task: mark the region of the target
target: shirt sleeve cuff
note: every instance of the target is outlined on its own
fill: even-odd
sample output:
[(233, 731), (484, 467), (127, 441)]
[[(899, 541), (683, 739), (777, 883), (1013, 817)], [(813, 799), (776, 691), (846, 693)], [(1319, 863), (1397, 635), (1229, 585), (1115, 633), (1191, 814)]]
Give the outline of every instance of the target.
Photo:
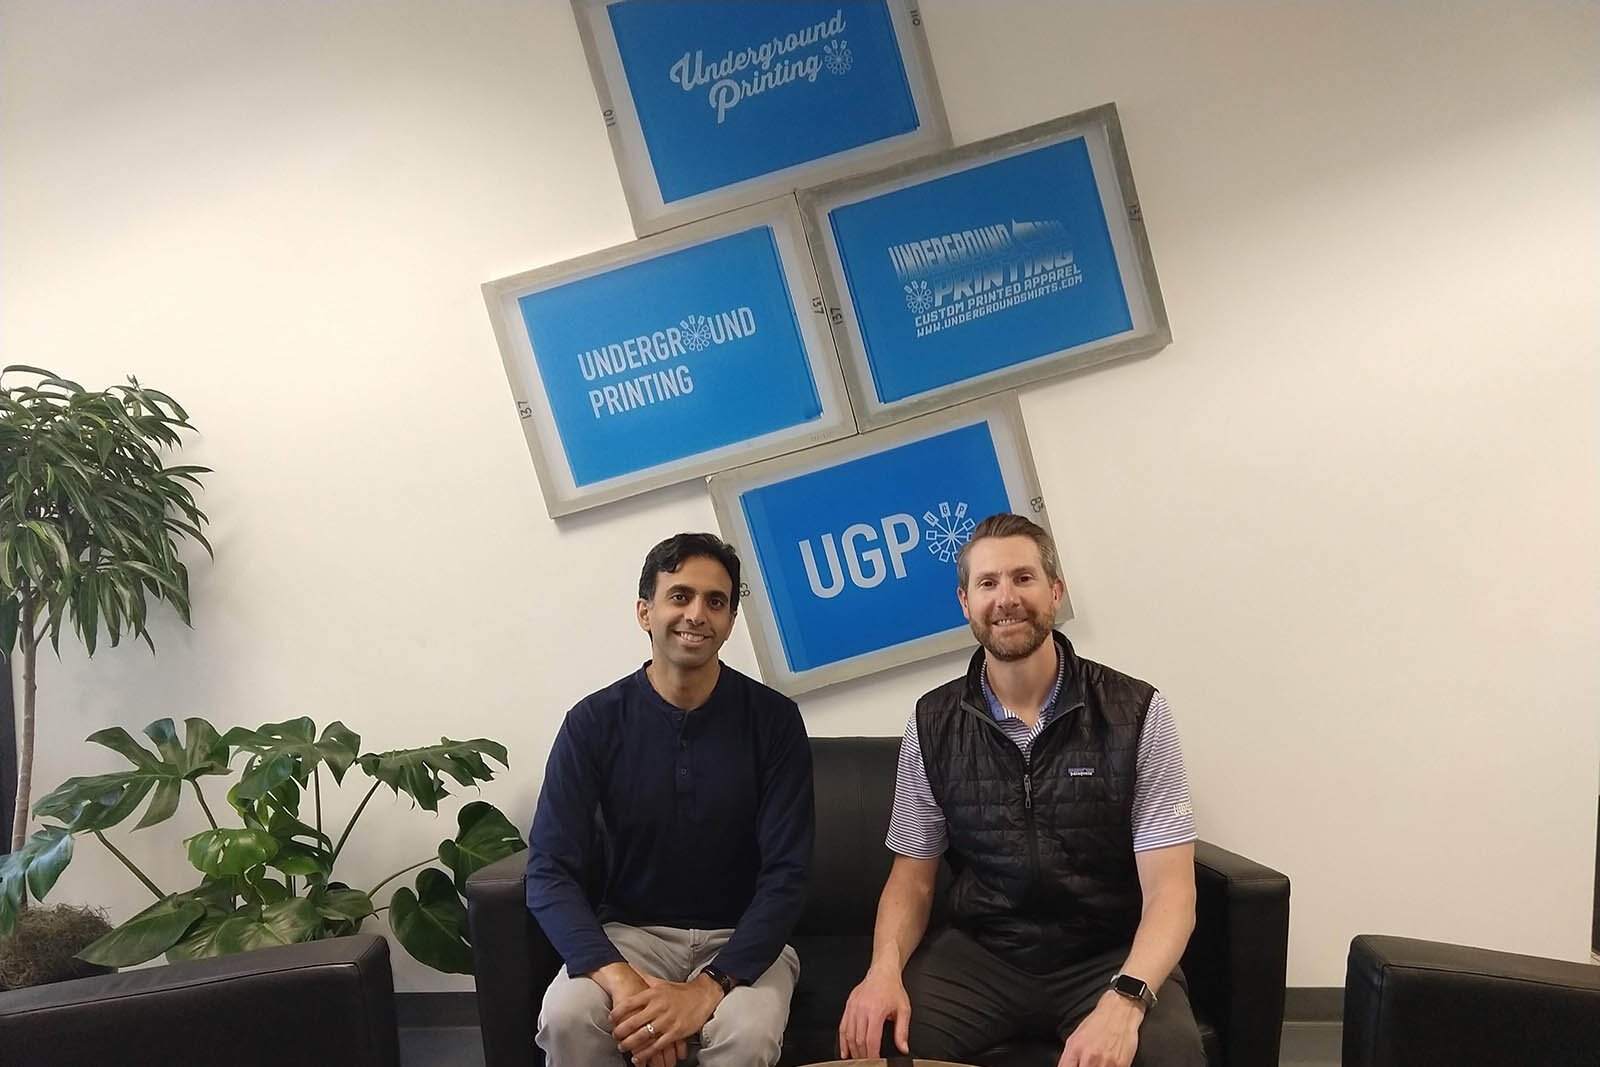
[(607, 942), (604, 947), (597, 947), (581, 951), (565, 962), (569, 977), (582, 977), (613, 963), (627, 962), (614, 945)]

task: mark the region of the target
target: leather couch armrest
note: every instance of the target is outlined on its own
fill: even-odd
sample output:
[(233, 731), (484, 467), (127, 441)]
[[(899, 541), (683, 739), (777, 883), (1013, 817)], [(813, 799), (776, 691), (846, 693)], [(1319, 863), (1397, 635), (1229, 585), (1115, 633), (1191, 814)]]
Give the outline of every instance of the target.
[(1360, 934), (1351, 943), (1345, 990), (1343, 1061), (1345, 1067), (1411, 1067), (1528, 1064), (1575, 1064), (1592, 1061), (1600, 1051), (1600, 967), (1408, 938)]
[(1181, 963), (1189, 984), (1191, 1002), (1217, 1029), (1227, 1067), (1277, 1067), (1285, 1001), (1290, 883), (1287, 877), (1274, 869), (1204, 841), (1196, 842), (1196, 927)]
[(527, 855), (526, 849), (480, 869), (469, 878), (467, 888), (469, 925), (472, 938), (477, 1000), (486, 1067), (524, 1067), (537, 1052), (534, 1041), (538, 1010), (544, 992), (563, 962), (527, 909), (524, 884)]
[(382, 937), (361, 934), (135, 970), (0, 993), (0, 1060), (36, 1067), (70, 1067), (114, 1063), (122, 1067), (165, 1067), (226, 1061), (234, 1067), (264, 1067), (313, 1060), (362, 1067), (399, 1067), (398, 1043), (388, 942)]

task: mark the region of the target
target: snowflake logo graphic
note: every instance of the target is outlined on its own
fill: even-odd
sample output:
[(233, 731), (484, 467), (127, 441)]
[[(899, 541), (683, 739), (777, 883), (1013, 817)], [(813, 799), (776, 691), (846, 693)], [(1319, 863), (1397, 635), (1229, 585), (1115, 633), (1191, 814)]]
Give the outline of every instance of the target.
[(931, 510), (924, 513), (923, 520), (927, 530), (926, 540), (930, 552), (943, 562), (954, 562), (962, 547), (970, 538), (976, 524), (967, 516), (968, 506), (965, 502), (958, 502), (953, 509), (949, 502), (941, 502), (938, 506), (938, 514)]
[(909, 309), (915, 313), (923, 313), (928, 311), (934, 306), (934, 296), (929, 285), (926, 281), (918, 281), (904, 286), (906, 302)]
[(842, 75), (848, 72), (853, 66), (853, 56), (846, 41), (841, 39), (829, 42), (824, 48), (822, 58), (824, 66), (831, 74)]
[(711, 324), (705, 315), (691, 315), (681, 320), (679, 326), (682, 332), (684, 345), (691, 351), (699, 352), (709, 347), (713, 341)]

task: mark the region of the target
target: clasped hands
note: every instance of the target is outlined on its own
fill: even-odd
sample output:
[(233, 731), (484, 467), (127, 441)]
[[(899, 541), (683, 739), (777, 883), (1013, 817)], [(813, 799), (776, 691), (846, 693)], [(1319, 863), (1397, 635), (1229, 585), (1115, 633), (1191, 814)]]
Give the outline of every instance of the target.
[(687, 982), (674, 982), (641, 972), (624, 963), (611, 965), (604, 970), (611, 971), (601, 983), (610, 996), (612, 1006), (609, 1015), (619, 1050), (629, 1056), (635, 1067), (672, 1067), (687, 1058), (687, 1040), (699, 1033), (722, 999), (721, 988), (707, 976), (699, 975)]
[[(872, 1059), (883, 1055), (880, 1046), (884, 1022), (894, 1022), (894, 1042), (900, 1052), (909, 1054), (909, 1023), (912, 1007), (899, 975), (885, 970), (870, 969), (864, 979), (851, 993), (839, 1027), (839, 1054), (845, 1059)], [(1139, 1026), (1144, 1016), (1144, 1006), (1109, 990), (1067, 1039), (1057, 1067), (1129, 1067), (1137, 1047)]]

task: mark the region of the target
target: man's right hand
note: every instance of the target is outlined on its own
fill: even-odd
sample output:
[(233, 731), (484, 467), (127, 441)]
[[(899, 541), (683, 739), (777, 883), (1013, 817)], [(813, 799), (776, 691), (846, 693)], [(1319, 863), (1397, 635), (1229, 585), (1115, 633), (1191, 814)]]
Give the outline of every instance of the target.
[(839, 1048), (842, 1059), (872, 1059), (882, 1056), (881, 1044), (884, 1022), (894, 1020), (894, 1041), (900, 1052), (909, 1053), (908, 1042), (911, 1011), (909, 999), (899, 974), (888, 969), (869, 969), (865, 978), (850, 994), (839, 1028)]
[[(612, 1006), (629, 996), (649, 989), (649, 980), (628, 963), (619, 961), (600, 968), (587, 975), (603, 988)], [(669, 1048), (643, 1062), (643, 1067), (672, 1067), (686, 1057), (687, 1048), (682, 1041)], [(627, 1034), (618, 1040), (625, 1040)]]

